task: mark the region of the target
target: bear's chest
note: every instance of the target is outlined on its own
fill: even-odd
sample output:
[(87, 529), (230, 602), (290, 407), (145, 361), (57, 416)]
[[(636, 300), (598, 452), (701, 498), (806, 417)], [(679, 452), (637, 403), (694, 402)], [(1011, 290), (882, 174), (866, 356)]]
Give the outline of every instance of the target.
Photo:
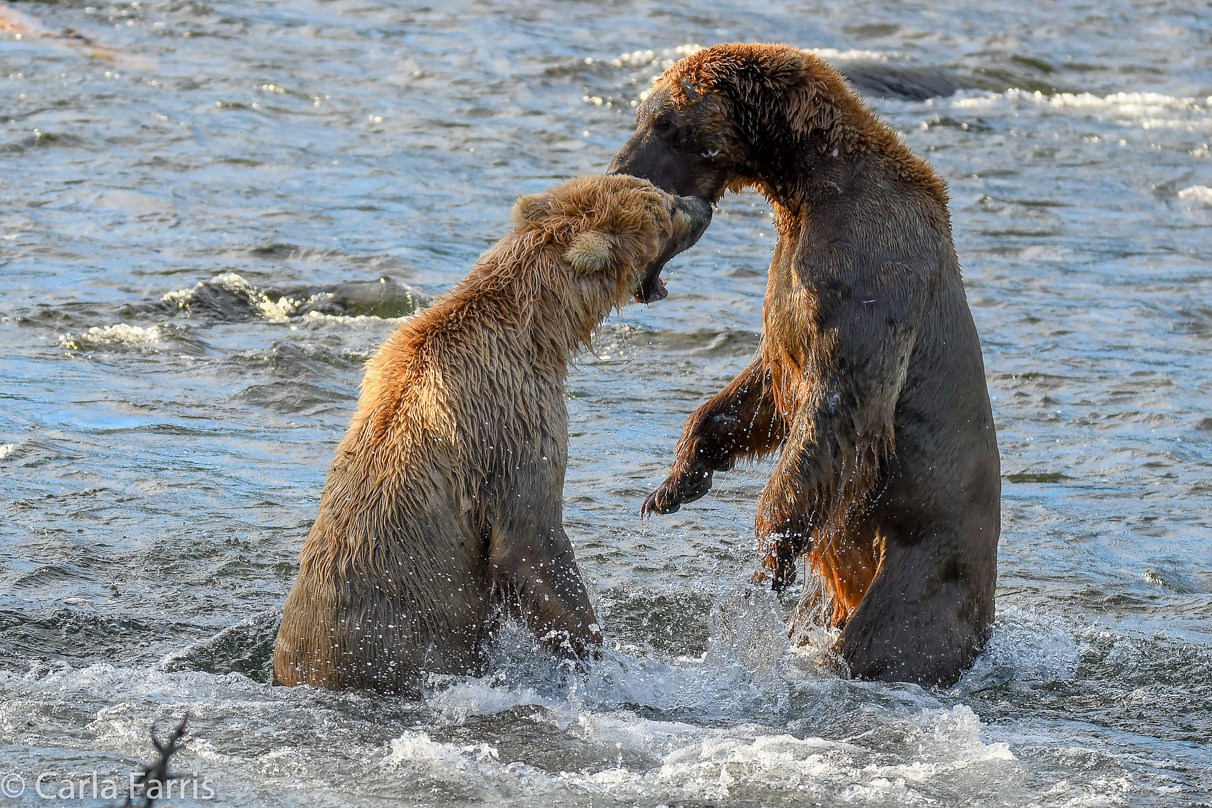
[(838, 295), (828, 267), (816, 263), (795, 249), (795, 245), (781, 239), (772, 262), (764, 305), (763, 321), (765, 341), (775, 344), (788, 361), (803, 371), (811, 360), (810, 353), (813, 345), (818, 344), (825, 326), (824, 313), (829, 297)]

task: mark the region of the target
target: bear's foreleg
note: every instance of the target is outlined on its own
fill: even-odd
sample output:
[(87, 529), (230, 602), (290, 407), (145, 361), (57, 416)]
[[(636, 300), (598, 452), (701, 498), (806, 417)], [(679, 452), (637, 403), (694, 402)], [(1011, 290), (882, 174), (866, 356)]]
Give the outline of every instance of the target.
[[(754, 578), (757, 583), (769, 578), (775, 591), (794, 583), (798, 558), (810, 552), (817, 561), (849, 578), (853, 552), (851, 536), (863, 534), (861, 520), (894, 446), (891, 408), (868, 390), (879, 388), (861, 376), (825, 376), (813, 399), (796, 416), (779, 461), (759, 500), (755, 522), (761, 572)], [(828, 582), (833, 594), (852, 587), (844, 582)], [(869, 581), (872, 573), (869, 568), (863, 575)]]
[[(769, 576), (776, 591), (795, 581), (797, 559), (810, 550), (830, 573), (825, 580), (835, 598), (844, 589), (848, 600), (870, 580), (869, 548), (851, 547), (848, 536), (865, 534), (860, 523), (887, 461), (895, 451), (895, 409), (903, 387), (930, 286), (925, 272), (898, 261), (872, 265), (846, 251), (841, 257), (828, 252), (806, 258), (813, 271), (807, 276), (815, 288), (831, 292), (817, 296), (818, 336), (802, 348), (797, 346), (806, 381), (794, 396), (804, 403), (797, 409), (780, 460), (760, 500), (756, 520), (761, 572), (754, 578)], [(864, 579), (863, 586), (852, 580), (857, 574)]]
[(770, 582), (773, 589), (779, 591), (794, 583), (797, 577), (797, 561), (812, 548), (812, 536), (830, 517), (832, 499), (828, 477), (812, 471), (813, 466), (832, 465), (832, 457), (822, 458), (833, 454), (832, 440), (822, 435), (826, 446), (820, 447), (815, 439), (822, 431), (811, 413), (801, 413), (792, 426), (791, 435), (758, 503), (755, 522), (760, 571), (754, 576), (754, 583)]
[(642, 505), (641, 515), (674, 513), (682, 504), (698, 500), (711, 489), (713, 472), (731, 469), (739, 459), (757, 457), (773, 452), (784, 441), (786, 426), (776, 407), (770, 374), (759, 356), (722, 391), (699, 408), (687, 421), (675, 452), (675, 460), (670, 475)]

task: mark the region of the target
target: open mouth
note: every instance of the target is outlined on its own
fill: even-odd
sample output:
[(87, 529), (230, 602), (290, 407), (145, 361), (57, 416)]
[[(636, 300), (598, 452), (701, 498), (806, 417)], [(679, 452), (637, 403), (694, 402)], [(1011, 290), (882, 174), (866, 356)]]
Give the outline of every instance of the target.
[(664, 299), (668, 295), (668, 291), (659, 274), (660, 270), (647, 276), (633, 292), (635, 300), (641, 303), (650, 303)]
[(676, 241), (670, 244), (658, 258), (633, 291), (634, 300), (643, 303), (650, 303), (664, 299), (669, 293), (660, 275), (666, 263), (678, 254), (694, 245), (710, 224), (712, 217), (712, 207), (706, 200), (696, 197), (675, 197), (675, 225), (679, 234)]

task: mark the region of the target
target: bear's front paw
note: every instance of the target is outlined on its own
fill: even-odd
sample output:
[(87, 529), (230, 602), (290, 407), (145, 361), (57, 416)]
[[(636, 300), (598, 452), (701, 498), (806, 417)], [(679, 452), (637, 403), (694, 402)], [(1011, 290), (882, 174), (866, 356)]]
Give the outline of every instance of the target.
[(773, 591), (779, 592), (796, 582), (798, 570), (798, 561), (805, 549), (803, 538), (777, 533), (759, 538), (760, 570), (753, 575), (753, 584), (760, 585), (769, 582)]
[(695, 467), (685, 472), (671, 474), (654, 493), (648, 496), (641, 507), (640, 514), (642, 518), (650, 517), (653, 513), (664, 514), (674, 513), (679, 510), (682, 504), (692, 502), (700, 498), (708, 492), (712, 485), (712, 471), (702, 467)]

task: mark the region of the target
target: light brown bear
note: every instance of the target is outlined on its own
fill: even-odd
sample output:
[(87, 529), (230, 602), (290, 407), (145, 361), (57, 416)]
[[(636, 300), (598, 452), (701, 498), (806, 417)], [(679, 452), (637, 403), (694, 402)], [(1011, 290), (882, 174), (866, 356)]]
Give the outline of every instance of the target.
[(642, 302), (664, 295), (659, 273), (666, 260), (692, 245), (711, 220), (711, 207), (701, 199), (674, 197), (635, 177), (586, 176), (519, 200), (513, 211), (516, 228), (484, 254), (464, 281), (429, 308), (402, 323), (368, 363), (356, 414), (331, 466), (317, 518), (302, 551), (300, 573), (288, 597), (275, 646), (274, 675), (276, 683), (413, 694), (426, 673), (482, 673), (485, 647), (502, 607), (516, 610), (547, 645), (561, 653), (583, 656), (602, 641), (562, 520), (562, 491), (567, 459), (566, 373), (571, 354), (589, 341), (592, 329), (631, 293)]
[(786, 46), (720, 45), (691, 55), (667, 69), (638, 110), (638, 127), (609, 170), (648, 178), (664, 189), (716, 201), (728, 188), (757, 187), (773, 206), (778, 236), (768, 279), (760, 354), (740, 376), (690, 417), (684, 429), (670, 476), (643, 504), (642, 513), (669, 513), (709, 491), (713, 473), (782, 448), (780, 459), (758, 504), (756, 524), (761, 565), (777, 590), (792, 582), (802, 555), (825, 590), (809, 590), (790, 620), (792, 634), (819, 615), (841, 631), (836, 649), (855, 677), (943, 684), (954, 682), (987, 642), (993, 618), (1000, 516), (999, 457), (978, 336), (968, 307), (953, 242), (944, 183), (861, 101), (838, 73), (814, 56)]

